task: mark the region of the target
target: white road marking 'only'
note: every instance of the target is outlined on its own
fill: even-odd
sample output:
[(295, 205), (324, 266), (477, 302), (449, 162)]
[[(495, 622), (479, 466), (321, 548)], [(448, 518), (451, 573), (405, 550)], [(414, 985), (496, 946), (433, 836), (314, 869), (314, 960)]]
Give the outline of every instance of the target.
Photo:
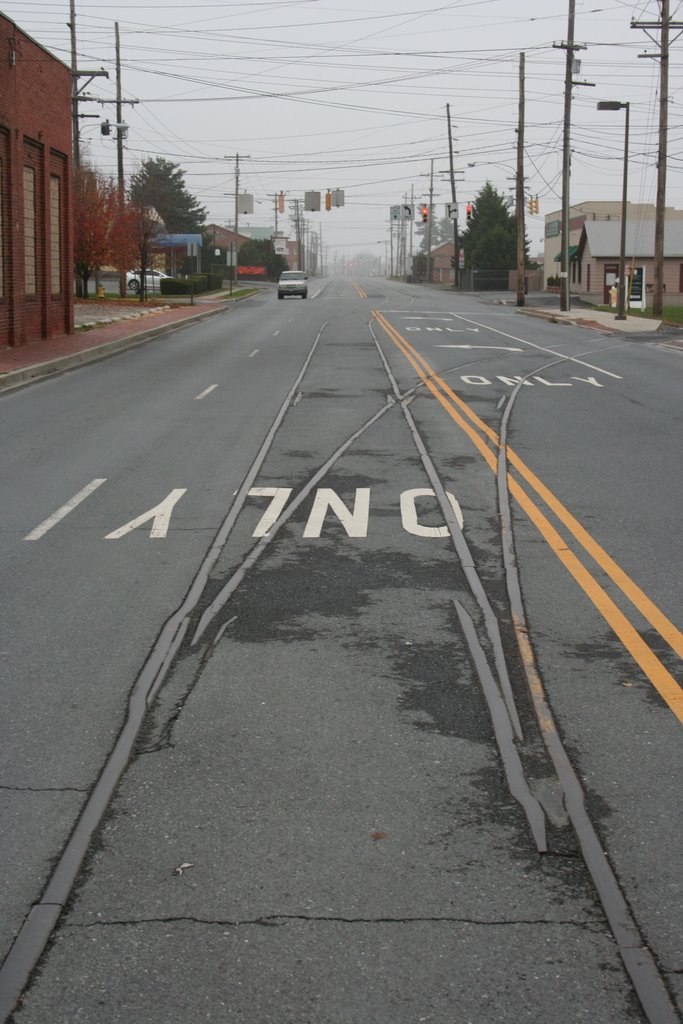
[[(338, 519), (349, 537), (364, 538), (368, 537), (371, 488), (356, 488), (353, 509), (349, 508), (334, 490), (327, 488), (318, 488), (302, 537), (307, 539), (320, 538), (329, 511)], [(405, 490), (400, 496), (401, 519), (404, 530), (414, 536), (434, 538), (449, 536), (448, 526), (426, 526), (419, 523), (416, 503), (418, 498), (435, 498), (435, 492), (427, 487)], [(258, 488), (251, 489), (248, 493), (250, 497), (271, 497), (271, 502), (252, 534), (254, 538), (267, 536), (284, 510), (292, 492), (291, 488)], [(463, 525), (462, 511), (455, 497), (448, 492), (448, 498), (461, 529)]]
[[(319, 488), (316, 492), (312, 507), (303, 531), (303, 539), (319, 539), (330, 514), (335, 517), (350, 538), (367, 538), (369, 529), (371, 488), (356, 488), (353, 506), (349, 507), (335, 491), (329, 488)], [(118, 540), (151, 522), (150, 539), (165, 539), (168, 535), (172, 514), (179, 500), (187, 493), (187, 488), (173, 490), (159, 503), (105, 536), (109, 540)], [(402, 527), (409, 534), (423, 538), (443, 538), (449, 535), (449, 526), (427, 526), (419, 522), (417, 499), (435, 499), (435, 492), (428, 488), (413, 488), (402, 492), (399, 499)], [(255, 538), (267, 536), (282, 514), (292, 493), (293, 488), (255, 487), (248, 492), (250, 497), (265, 497), (272, 499), (251, 535)], [(106, 480), (99, 479), (93, 481), (27, 536), (24, 540), (37, 540), (72, 511)], [(461, 529), (463, 525), (463, 516), (458, 501), (450, 492), (447, 496)]]

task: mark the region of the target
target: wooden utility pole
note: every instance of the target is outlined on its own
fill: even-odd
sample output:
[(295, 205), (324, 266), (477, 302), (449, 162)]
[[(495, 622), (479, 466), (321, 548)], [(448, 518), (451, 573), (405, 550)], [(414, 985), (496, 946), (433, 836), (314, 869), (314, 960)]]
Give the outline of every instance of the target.
[(671, 28), (683, 29), (683, 22), (675, 22), (671, 21), (669, 0), (660, 0), (661, 17), (659, 21), (631, 21), (631, 27), (642, 29), (656, 43), (649, 30), (660, 29), (659, 50), (657, 54), (641, 54), (640, 57), (654, 57), (660, 61), (660, 86), (659, 127), (654, 252), (653, 304), (653, 315), (657, 318), (661, 317), (663, 309), (664, 283), (664, 243), (666, 196), (666, 177), (668, 153), (668, 115), (669, 93), (668, 79), (669, 67), (669, 41)]
[(524, 211), (525, 207), (524, 180), (524, 136), (525, 114), (525, 55), (522, 51), (519, 56), (519, 107), (517, 135), (516, 207), (517, 227), (517, 286), (516, 305), (521, 308), (525, 303), (525, 220)]
[(459, 282), (459, 244), (458, 219), (454, 165), (452, 130), (450, 112), (450, 104), (446, 104), (448, 128), (450, 172), (451, 192), (451, 196), (452, 202), (455, 207), (455, 215), (453, 223), (454, 233), (454, 277), (453, 286), (457, 289)]
[[(123, 141), (124, 131), (122, 127), (122, 91), (119, 23), (115, 22), (116, 90), (116, 125), (117, 139), (117, 188), (119, 212), (123, 210), (125, 195), (125, 185), (123, 151)], [(119, 294), (121, 298), (126, 298), (126, 272), (122, 269), (119, 273)]]
[(80, 145), (79, 112), (78, 78), (77, 63), (76, 18), (75, 0), (70, 0), (70, 20), (69, 24), (71, 44), (71, 67), (72, 89), (72, 136), (73, 162), (74, 172), (80, 168)]
[(433, 157), (430, 162), (430, 177), (429, 200), (428, 214), (427, 235), (427, 282), (432, 284), (432, 257), (431, 253), (432, 245), (433, 202), (433, 190), (434, 162)]
[(568, 312), (571, 308), (569, 267), (570, 263), (569, 250), (570, 165), (571, 159), (570, 139), (574, 52), (575, 0), (569, 0), (568, 26), (566, 52), (564, 107), (562, 186), (562, 234), (561, 257), (561, 296), (560, 309)]
[(662, 316), (664, 283), (663, 279), (664, 259), (664, 240), (666, 193), (666, 180), (668, 149), (667, 143), (668, 135), (668, 108), (669, 28), (670, 17), (669, 10), (669, 0), (662, 0), (661, 42), (660, 61), (660, 107), (657, 175), (654, 272), (653, 315), (658, 318)]
[(235, 243), (237, 251), (237, 241), (239, 217), (239, 153), (237, 153), (235, 157), (235, 200), (234, 223)]

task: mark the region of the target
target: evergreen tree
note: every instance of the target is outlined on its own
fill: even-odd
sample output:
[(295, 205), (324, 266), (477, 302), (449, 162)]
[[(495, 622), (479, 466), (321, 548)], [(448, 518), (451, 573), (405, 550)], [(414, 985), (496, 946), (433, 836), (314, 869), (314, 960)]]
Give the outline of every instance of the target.
[(199, 204), (196, 198), (187, 191), (184, 181), (184, 173), (179, 166), (163, 158), (150, 158), (143, 162), (139, 169), (130, 179), (130, 196), (133, 203), (144, 208), (154, 207), (164, 224), (167, 232), (174, 233), (201, 233), (207, 214), (207, 209)]
[(514, 269), (517, 265), (517, 218), (510, 211), (503, 196), (487, 181), (475, 198), (473, 213), (467, 229), (462, 236), (461, 242), (465, 255), (465, 265), (466, 269), (485, 270), (505, 270)]

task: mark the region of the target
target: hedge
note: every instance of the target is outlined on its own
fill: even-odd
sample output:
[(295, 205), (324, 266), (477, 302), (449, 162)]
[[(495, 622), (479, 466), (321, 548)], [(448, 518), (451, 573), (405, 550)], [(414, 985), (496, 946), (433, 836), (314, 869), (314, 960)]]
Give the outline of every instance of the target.
[(209, 275), (194, 275), (190, 278), (162, 278), (160, 282), (161, 289), (161, 293), (167, 295), (183, 295), (198, 294), (207, 290)]

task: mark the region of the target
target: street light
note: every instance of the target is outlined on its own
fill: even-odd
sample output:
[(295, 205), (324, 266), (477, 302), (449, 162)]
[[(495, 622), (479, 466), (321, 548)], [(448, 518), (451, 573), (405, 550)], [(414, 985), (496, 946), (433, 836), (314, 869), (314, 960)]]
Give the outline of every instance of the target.
[(626, 320), (625, 308), (626, 304), (625, 259), (626, 230), (627, 190), (628, 168), (629, 122), (630, 104), (616, 101), (601, 101), (597, 103), (597, 110), (625, 110), (625, 131), (621, 220), (621, 229), (619, 267), (619, 281), (617, 306), (616, 320)]

